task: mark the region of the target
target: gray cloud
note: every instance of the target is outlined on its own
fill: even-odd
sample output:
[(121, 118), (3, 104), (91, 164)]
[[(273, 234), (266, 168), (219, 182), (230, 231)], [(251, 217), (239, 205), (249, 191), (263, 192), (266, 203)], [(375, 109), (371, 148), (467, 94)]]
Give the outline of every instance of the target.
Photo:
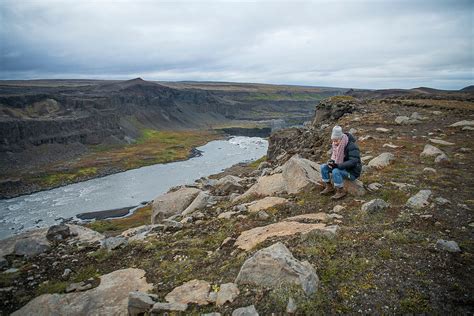
[(228, 1), (70, 1), (26, 1), (4, 0), (0, 4), (0, 79), (56, 78), (128, 78), (139, 76), (151, 80), (202, 80), (259, 82), (374, 88), (429, 86), (454, 90), (473, 83), (473, 5), (471, 1), (287, 1), (232, 2)]

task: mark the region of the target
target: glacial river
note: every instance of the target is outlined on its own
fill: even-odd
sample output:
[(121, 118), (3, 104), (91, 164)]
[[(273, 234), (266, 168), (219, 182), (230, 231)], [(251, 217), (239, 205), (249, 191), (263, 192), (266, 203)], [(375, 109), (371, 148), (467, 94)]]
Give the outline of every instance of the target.
[(50, 190), (0, 201), (0, 239), (4, 238), (29, 229), (48, 226), (60, 222), (62, 218), (70, 218), (80, 213), (87, 212), (105, 210), (137, 205), (144, 201), (148, 201), (163, 193), (167, 192), (170, 187), (183, 184), (189, 184), (202, 177), (217, 173), (237, 163), (253, 161), (265, 155), (268, 147), (268, 142), (262, 138), (237, 136), (226, 140), (219, 140), (210, 142), (203, 146), (196, 148), (202, 151), (202, 156), (192, 158), (188, 160), (164, 164), (159, 164), (140, 168), (65, 186)]

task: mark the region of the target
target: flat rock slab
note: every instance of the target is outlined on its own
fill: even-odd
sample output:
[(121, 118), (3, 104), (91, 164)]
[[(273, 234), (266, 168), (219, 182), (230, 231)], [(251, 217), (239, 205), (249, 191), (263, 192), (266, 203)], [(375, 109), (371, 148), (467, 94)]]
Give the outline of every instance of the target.
[(265, 210), (278, 205), (286, 204), (288, 201), (287, 199), (278, 197), (266, 197), (266, 198), (249, 203), (245, 204), (245, 206), (247, 206), (248, 211), (252, 213), (255, 212), (262, 211), (260, 210)]
[(174, 289), (170, 293), (166, 295), (165, 299), (170, 303), (176, 303), (185, 304), (194, 303), (200, 305), (206, 305), (209, 303), (208, 298), (210, 289), (210, 285), (208, 281), (198, 280), (194, 279), (194, 280), (189, 281), (178, 287)]
[(128, 309), (129, 292), (136, 291), (146, 292), (152, 289), (153, 285), (146, 282), (144, 270), (131, 268), (116, 271), (102, 276), (99, 287), (83, 292), (79, 292), (67, 294), (45, 294), (35, 298), (22, 308), (12, 314), (16, 316), (53, 315), (128, 315)]
[(325, 222), (329, 220), (330, 218), (327, 213), (320, 212), (318, 213), (312, 213), (299, 215), (291, 217), (284, 219), (284, 221), (299, 222)]
[(326, 232), (330, 234), (334, 232), (332, 229), (324, 224), (319, 223), (313, 224), (309, 224), (294, 222), (288, 222), (284, 221), (261, 227), (258, 227), (242, 232), (240, 236), (236, 239), (235, 245), (239, 248), (247, 251), (250, 250), (258, 244), (271, 237), (288, 236), (293, 235), (298, 233), (305, 234), (315, 231), (320, 231), (324, 234)]
[(286, 187), (285, 182), (281, 173), (272, 175), (260, 177), (254, 185), (244, 193), (238, 197), (233, 200), (236, 201), (240, 201), (245, 199), (254, 195), (259, 196), (270, 196), (280, 194), (286, 192)]
[(429, 139), (430, 142), (440, 145), (448, 146), (452, 146), (456, 144), (451, 142), (450, 142), (439, 139)]
[(75, 236), (70, 239), (70, 240), (74, 242), (85, 243), (92, 243), (99, 242), (105, 238), (106, 237), (102, 234), (86, 227), (78, 225), (68, 224), (66, 225), (70, 227), (71, 236)]
[(448, 127), (456, 127), (473, 126), (474, 128), (474, 120), (468, 121), (470, 120), (462, 120), (464, 121), (460, 121), (452, 124)]
[(247, 284), (274, 288), (278, 287), (282, 284), (295, 284), (300, 285), (305, 293), (309, 295), (315, 293), (319, 284), (319, 280), (315, 270), (307, 261), (302, 262), (295, 259), (289, 250), (283, 243), (279, 242), (271, 246), (258, 251), (251, 257), (245, 261), (235, 281), (238, 284)]

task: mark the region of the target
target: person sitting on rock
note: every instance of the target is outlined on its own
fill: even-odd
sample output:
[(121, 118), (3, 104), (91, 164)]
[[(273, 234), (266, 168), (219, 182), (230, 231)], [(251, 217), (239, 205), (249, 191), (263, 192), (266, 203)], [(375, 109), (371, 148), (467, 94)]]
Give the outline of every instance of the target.
[[(362, 167), (359, 148), (357, 146), (355, 137), (349, 133), (343, 133), (341, 126), (336, 125), (332, 130), (331, 138), (332, 142), (332, 148), (331, 159), (325, 164), (321, 164), (321, 174), (324, 184), (324, 188), (321, 192), (322, 195), (327, 195), (335, 191), (337, 192), (332, 197), (332, 199), (340, 199), (346, 195), (343, 185), (344, 183), (344, 179), (353, 180), (357, 179), (360, 175)], [(334, 186), (331, 184), (330, 175), (331, 173), (332, 175)]]

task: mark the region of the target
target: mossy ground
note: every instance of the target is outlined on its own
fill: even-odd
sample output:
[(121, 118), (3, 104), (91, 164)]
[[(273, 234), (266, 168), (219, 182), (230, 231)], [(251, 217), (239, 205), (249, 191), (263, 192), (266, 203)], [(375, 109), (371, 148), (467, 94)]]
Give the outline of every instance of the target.
[[(378, 192), (369, 192), (362, 198), (347, 197), (339, 202), (320, 195), (317, 188), (295, 195), (285, 195), (291, 202), (268, 211), (270, 217), (264, 220), (252, 215), (245, 218), (217, 219), (217, 208), (230, 209), (234, 203), (223, 202), (202, 211), (206, 216), (204, 220), (178, 231), (150, 237), (144, 242), (134, 242), (121, 249), (109, 252), (94, 247), (87, 249), (66, 249), (61, 252), (78, 259), (78, 263), (62, 262), (51, 270), (46, 277), (50, 283), (48, 290), (62, 289), (60, 275), (66, 266), (74, 270), (74, 277), (80, 276), (82, 266), (91, 267), (88, 273), (105, 274), (121, 268), (134, 267), (145, 269), (148, 281), (154, 284), (153, 292), (162, 300), (173, 289), (192, 279), (203, 279), (215, 285), (234, 281), (244, 261), (256, 251), (279, 241), (283, 242), (298, 260), (306, 260), (316, 269), (320, 282), (317, 293), (306, 297), (298, 287), (283, 285), (273, 290), (251, 286), (239, 286), (241, 293), (233, 303), (218, 307), (212, 305), (201, 307), (190, 305), (188, 312), (197, 314), (214, 311), (229, 314), (238, 307), (254, 304), (261, 315), (283, 314), (290, 296), (297, 302), (299, 314), (432, 314), (468, 314), (474, 311), (472, 276), (474, 264), (474, 250), (472, 222), (474, 176), (474, 158), (472, 153), (459, 153), (459, 147), (474, 149), (474, 142), (461, 131), (444, 127), (465, 117), (467, 113), (449, 112), (435, 117), (430, 111), (438, 108), (415, 108), (423, 115), (429, 116), (431, 120), (415, 126), (399, 126), (392, 123), (395, 116), (409, 114), (415, 110), (411, 107), (395, 105), (388, 109), (370, 103), (365, 114), (354, 113), (339, 120), (344, 129), (356, 128), (359, 136), (370, 134), (376, 138), (359, 143), (362, 154), (376, 156), (383, 152), (393, 152), (396, 158), (393, 164), (383, 169), (364, 173), (360, 179), (365, 183), (380, 182), (383, 186)], [(306, 213), (330, 212), (336, 204), (345, 206), (337, 236), (333, 239), (313, 234), (269, 239), (248, 252), (238, 251), (231, 245), (219, 248), (226, 237), (237, 238), (242, 231), (277, 222), (287, 217)], [(443, 148), (451, 159), (448, 164), (438, 165), (418, 157), (427, 141), (427, 133), (456, 143), (453, 147)], [(405, 207), (406, 200), (420, 189), (431, 189), (434, 197), (444, 197), (451, 201), (446, 206), (434, 203), (422, 210), (410, 210)], [(361, 203), (379, 197), (390, 203), (390, 208), (369, 215), (361, 211)], [(145, 222), (143, 218), (126, 223), (113, 220), (108, 224), (97, 224), (96, 229), (117, 233), (133, 225)], [(462, 249), (462, 253), (450, 253), (434, 249), (437, 239), (456, 240)], [(7, 297), (14, 302), (7, 310), (13, 310), (37, 294), (36, 289), (32, 288), (19, 293), (18, 299)], [(232, 169), (237, 174), (248, 174), (259, 165), (255, 163), (250, 166), (238, 166)], [(52, 258), (45, 257), (36, 263), (41, 266), (51, 266)], [(26, 283), (27, 271), (23, 268), (16, 279)], [(375, 127), (393, 128), (393, 133), (377, 133)], [(388, 142), (405, 147), (397, 149), (382, 147)], [(390, 182), (411, 184), (402, 190)], [(435, 167), (436, 174), (424, 172), (423, 167)]]

